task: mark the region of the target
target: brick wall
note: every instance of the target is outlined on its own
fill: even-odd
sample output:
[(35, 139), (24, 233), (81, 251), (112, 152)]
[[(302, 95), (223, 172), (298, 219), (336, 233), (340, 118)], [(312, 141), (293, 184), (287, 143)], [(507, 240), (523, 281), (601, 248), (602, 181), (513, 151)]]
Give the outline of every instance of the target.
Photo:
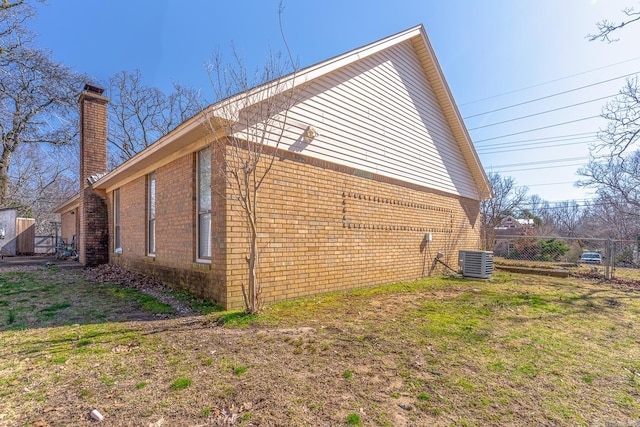
[(80, 262), (85, 265), (92, 266), (108, 262), (108, 222), (106, 200), (106, 195), (104, 191), (95, 191), (89, 185), (86, 179), (94, 175), (106, 172), (107, 166), (107, 153), (106, 149), (107, 137), (107, 115), (106, 111), (108, 99), (101, 95), (101, 89), (97, 88), (98, 92), (86, 87), (79, 98), (80, 110), (80, 185), (79, 216), (80, 226), (78, 242), (78, 252)]
[(215, 172), (219, 165), (224, 164), (224, 151), (214, 145), (212, 152), (212, 175), (211, 179), (212, 193), (212, 222), (211, 226), (212, 240), (211, 281), (211, 287), (219, 292), (218, 302), (225, 307), (229, 306), (227, 287), (227, 266), (228, 262), (227, 251), (227, 202), (228, 192), (225, 178), (219, 174)]
[[(477, 249), (479, 245), (479, 202), (441, 193), (360, 171), (286, 152), (277, 160), (260, 193), (260, 246), (262, 250), (259, 275), (264, 303), (325, 292), (414, 279), (430, 275), (433, 259), (439, 251), (445, 253), (444, 261), (457, 269), (457, 250), (461, 248)], [(227, 226), (228, 279), (227, 304), (233, 307), (242, 306), (242, 284), (247, 282), (246, 256), (248, 252), (246, 227), (240, 207), (232, 199), (226, 216)], [(430, 232), (433, 240), (429, 242), (424, 238)]]
[(195, 187), (195, 154), (193, 155), (185, 156), (156, 171), (156, 222), (158, 229), (156, 233), (156, 261), (167, 266), (191, 266), (196, 256), (196, 232), (194, 211), (196, 194)]
[[(123, 250), (123, 255), (145, 256), (146, 252), (146, 177), (142, 176), (127, 184), (120, 188), (120, 244)], [(110, 227), (110, 237), (109, 252), (113, 254), (115, 249), (113, 239), (113, 193), (110, 193), (109, 201)]]
[[(123, 254), (115, 254), (113, 244), (113, 223), (110, 224), (110, 261), (127, 269), (150, 275), (179, 289), (188, 290), (194, 294), (205, 297), (214, 302), (219, 303), (225, 301), (221, 288), (212, 285), (211, 264), (196, 262), (196, 216), (195, 211), (196, 195), (195, 186), (196, 178), (195, 153), (180, 158), (155, 171), (156, 185), (156, 256), (147, 256), (147, 221), (148, 185), (147, 176), (141, 177), (125, 185), (120, 188), (120, 241)], [(113, 219), (113, 192), (109, 198), (109, 210)]]
[(64, 240), (66, 244), (70, 244), (75, 235), (77, 239), (79, 225), (78, 220), (79, 215), (78, 208), (75, 208), (70, 211), (65, 212), (61, 214), (61, 235), (60, 237)]
[[(443, 271), (440, 265), (435, 273), (431, 271), (433, 260), (438, 252), (445, 253), (444, 261), (457, 269), (457, 250), (461, 248), (477, 249), (479, 245), (479, 202), (445, 194), (356, 170), (286, 152), (278, 158), (260, 193), (260, 245), (262, 249), (259, 275), (264, 303), (325, 292), (414, 279)], [(247, 282), (247, 229), (243, 214), (222, 177), (214, 173), (212, 177), (212, 259), (210, 264), (196, 263), (196, 175), (195, 154), (189, 154), (156, 170), (156, 256), (146, 256), (147, 187), (146, 176), (120, 187), (120, 218), (122, 254), (114, 254), (112, 241), (109, 246), (111, 261), (131, 270), (149, 274), (180, 289), (186, 289), (229, 308), (243, 307), (242, 284)], [(429, 232), (434, 239), (430, 242), (424, 240)], [(219, 158), (224, 153), (214, 151), (213, 156)]]
[(105, 201), (106, 195), (104, 191), (85, 188), (82, 193), (80, 204), (80, 219), (81, 223), (80, 240), (81, 244), (79, 254), (81, 263), (87, 266), (94, 266), (108, 262), (108, 244), (109, 240), (107, 206)]

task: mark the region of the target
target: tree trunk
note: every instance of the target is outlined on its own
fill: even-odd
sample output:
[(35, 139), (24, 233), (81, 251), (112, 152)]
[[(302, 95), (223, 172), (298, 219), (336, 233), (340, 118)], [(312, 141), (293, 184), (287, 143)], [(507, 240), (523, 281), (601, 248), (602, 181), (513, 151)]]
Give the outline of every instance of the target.
[(0, 157), (0, 206), (4, 206), (6, 202), (7, 193), (9, 176), (8, 171), (11, 157), (11, 153), (9, 150), (5, 149)]
[(248, 291), (249, 297), (247, 310), (252, 313), (256, 313), (260, 310), (259, 291), (259, 284), (257, 278), (257, 272), (259, 257), (259, 252), (257, 230), (253, 212), (247, 212), (251, 236), (250, 237), (250, 251), (248, 267), (248, 272), (249, 276), (248, 281)]
[(257, 278), (258, 254), (258, 245), (257, 236), (254, 234), (252, 234), (251, 241), (251, 246), (249, 268), (249, 276), (250, 312), (255, 313), (259, 312), (259, 308), (258, 286), (259, 286)]

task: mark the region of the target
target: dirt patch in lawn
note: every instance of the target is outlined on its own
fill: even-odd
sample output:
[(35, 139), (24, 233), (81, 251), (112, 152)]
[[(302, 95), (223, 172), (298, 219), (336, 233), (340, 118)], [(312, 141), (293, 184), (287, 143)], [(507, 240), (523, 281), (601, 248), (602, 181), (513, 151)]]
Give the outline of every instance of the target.
[[(133, 293), (111, 303), (112, 291), (103, 292), (102, 317), (70, 323), (37, 318), (15, 331), (0, 318), (0, 416), (0, 425), (91, 425), (90, 413), (95, 407), (104, 417), (103, 425), (126, 426), (322, 426), (327, 425), (400, 426), (489, 425), (633, 425), (640, 415), (640, 354), (637, 340), (640, 315), (639, 293), (588, 281), (498, 273), (491, 282), (438, 278), (286, 302), (269, 307), (259, 317), (227, 312), (183, 315), (175, 311), (157, 316), (144, 310)], [(35, 293), (33, 281), (64, 293), (63, 287), (75, 283), (70, 307), (58, 309), (60, 314), (93, 295), (81, 289), (99, 290), (101, 286), (76, 272), (50, 271), (39, 276), (37, 272), (1, 275), (0, 300), (8, 300), (6, 283), (21, 281)]]
[(152, 297), (164, 304), (169, 305), (174, 311), (170, 314), (182, 316), (188, 316), (200, 314), (199, 310), (192, 309), (195, 302), (202, 301), (192, 297), (185, 293), (177, 293), (167, 288), (160, 282), (148, 276), (127, 271), (118, 266), (106, 264), (100, 266), (83, 270), (83, 277), (95, 283), (110, 283), (118, 285), (128, 289), (135, 290)]

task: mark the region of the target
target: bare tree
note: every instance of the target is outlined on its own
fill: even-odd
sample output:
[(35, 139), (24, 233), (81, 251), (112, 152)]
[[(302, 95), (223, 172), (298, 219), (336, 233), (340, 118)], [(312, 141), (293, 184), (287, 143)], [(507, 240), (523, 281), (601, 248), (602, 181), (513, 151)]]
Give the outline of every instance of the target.
[(610, 21), (605, 19), (596, 23), (598, 31), (596, 33), (587, 35), (587, 39), (590, 41), (594, 41), (598, 40), (602, 41), (606, 41), (610, 43), (619, 40), (610, 38), (611, 34), (616, 31), (621, 29), (629, 24), (640, 20), (640, 11), (636, 11), (633, 7), (627, 7), (621, 11), (626, 15), (626, 19), (619, 22)]
[[(639, 190), (640, 152), (627, 153), (640, 142), (640, 88), (637, 76), (628, 79), (617, 97), (603, 107), (602, 117), (608, 120), (607, 127), (601, 130), (598, 135), (601, 143), (592, 147), (592, 158), (588, 165), (577, 172), (585, 178), (578, 182), (578, 186), (594, 188), (597, 192), (597, 198), (586, 214), (585, 221), (595, 226), (604, 233), (603, 237), (622, 236), (639, 229), (640, 215), (637, 213), (640, 207)], [(587, 36), (590, 41), (597, 40), (611, 42), (619, 40), (611, 38), (611, 34), (636, 21), (640, 21), (640, 12), (629, 6), (622, 11), (627, 18), (618, 23), (604, 20), (597, 23), (598, 32)], [(600, 162), (595, 157), (593, 152), (608, 149), (611, 157)]]
[(481, 205), (482, 228), (484, 239), (484, 247), (489, 250), (493, 247), (496, 235), (495, 229), (507, 215), (514, 214), (517, 209), (518, 211), (526, 199), (528, 190), (527, 187), (522, 187), (516, 186), (515, 180), (511, 177), (503, 177), (497, 173), (489, 173), (488, 176), (493, 192), (493, 198), (483, 201)]
[(0, 154), (0, 206), (6, 203), (10, 164), (12, 156), (21, 145), (31, 143), (46, 143), (56, 145), (74, 143), (77, 131), (77, 102), (78, 90), (84, 78), (66, 67), (51, 60), (49, 52), (30, 48), (24, 44), (2, 54), (3, 65), (0, 69), (0, 135), (2, 139), (2, 148)]
[[(618, 97), (603, 106), (602, 117), (609, 121), (607, 127), (598, 134), (602, 144), (596, 145), (596, 150), (605, 147), (610, 149), (612, 155), (621, 155), (638, 141), (640, 137), (640, 90), (637, 76), (627, 80)], [(631, 7), (627, 7), (622, 11), (627, 19), (617, 23), (605, 19), (597, 23), (598, 33), (586, 35), (589, 41), (597, 40), (611, 42), (619, 40), (609, 38), (612, 33), (632, 23), (640, 20), (640, 12)]]
[(589, 205), (585, 207), (585, 215), (583, 221), (585, 231), (584, 236), (603, 238), (609, 238), (619, 240), (635, 240), (640, 233), (640, 222), (635, 209), (618, 199), (611, 199), (609, 195), (602, 195), (593, 200)]
[(593, 202), (585, 218), (585, 222), (592, 234), (602, 238), (614, 238), (626, 240), (635, 240), (640, 230), (640, 151), (636, 151), (625, 158), (619, 157), (612, 157), (604, 161), (597, 162), (593, 160), (578, 172), (585, 178), (578, 182), (579, 185), (596, 189), (597, 197)]
[(15, 198), (15, 189), (25, 189), (24, 181), (10, 182), (9, 168), (13, 157), (18, 154), (18, 150), (24, 143), (39, 143), (66, 144), (74, 141), (77, 114), (75, 103), (80, 77), (65, 67), (50, 60), (51, 53), (30, 47), (34, 34), (26, 28), (25, 23), (35, 15), (32, 3), (25, 0), (3, 0), (0, 6), (0, 134), (2, 138), (2, 148), (0, 152), (0, 207), (10, 204), (21, 205), (22, 201)]
[(537, 232), (542, 235), (551, 235), (554, 229), (553, 219), (551, 214), (552, 210), (548, 201), (544, 200), (538, 194), (531, 195), (525, 204), (528, 208), (527, 211), (531, 214), (537, 229)]
[(133, 72), (121, 71), (109, 79), (109, 130), (108, 141), (112, 150), (110, 154), (110, 162), (112, 167), (116, 166), (150, 145), (201, 110), (201, 105), (198, 92), (193, 89), (174, 83), (174, 91), (168, 95), (157, 88), (144, 85), (141, 72), (137, 70)]
[(611, 155), (619, 156), (640, 141), (640, 90), (637, 77), (629, 78), (617, 97), (603, 107), (602, 113), (602, 117), (608, 120), (606, 128), (600, 131), (598, 136), (602, 143), (596, 146), (597, 149), (606, 148), (610, 150)]
[(74, 156), (70, 154), (71, 149), (67, 146), (52, 147), (35, 144), (29, 144), (17, 152), (14, 157), (9, 182), (7, 199), (11, 201), (9, 206), (17, 208), (21, 216), (35, 218), (36, 234), (48, 234), (52, 232), (52, 221), (56, 220), (56, 215), (52, 213), (54, 207), (75, 193), (77, 189), (76, 164), (71, 160)]
[[(34, 35), (24, 27), (25, 22), (34, 16), (35, 12), (31, 4), (24, 0), (17, 0), (13, 1), (7, 0), (2, 0), (0, 7), (0, 56), (13, 50), (28, 40), (30, 41)], [(37, 0), (42, 2), (44, 0)]]
[(636, 151), (625, 158), (614, 157), (601, 161), (592, 160), (577, 172), (585, 178), (577, 182), (578, 186), (595, 188), (600, 201), (616, 206), (617, 211), (624, 217), (633, 217), (640, 220), (640, 151)]
[[(245, 223), (247, 232), (247, 283), (241, 283), (246, 312), (257, 313), (262, 307), (262, 289), (259, 277), (260, 254), (261, 206), (260, 191), (273, 167), (288, 125), (290, 109), (300, 97), (303, 85), (296, 86), (297, 65), (294, 61), (284, 35), (282, 20), (284, 5), (280, 2), (278, 11), (281, 36), (288, 55), (284, 60), (282, 53), (270, 53), (264, 65), (250, 73), (242, 56), (232, 44), (232, 61), (225, 61), (220, 51), (215, 52), (208, 66), (208, 73), (215, 98), (217, 102), (203, 111), (203, 121), (208, 124), (212, 150), (212, 170), (225, 184), (224, 190), (217, 185), (211, 186), (234, 210), (239, 209)], [(312, 133), (313, 129), (305, 130), (305, 135)]]
[(226, 191), (223, 195), (234, 208), (239, 208), (244, 218), (248, 233), (247, 268), (247, 283), (242, 284), (245, 305), (248, 312), (258, 312), (261, 307), (261, 283), (259, 279), (260, 249), (259, 237), (261, 213), (260, 191), (274, 164), (288, 118), (288, 112), (295, 99), (297, 91), (294, 87), (295, 72), (285, 77), (288, 67), (280, 54), (271, 54), (264, 66), (250, 74), (240, 54), (233, 48), (233, 62), (224, 62), (219, 51), (209, 64), (209, 73), (214, 93), (220, 101), (205, 111), (207, 122), (215, 123), (211, 129), (213, 156), (213, 169), (226, 183)]
[(583, 228), (586, 211), (584, 208), (574, 201), (565, 201), (563, 202), (555, 203), (550, 210), (550, 219), (554, 226), (554, 233), (563, 237), (579, 237), (583, 236)]

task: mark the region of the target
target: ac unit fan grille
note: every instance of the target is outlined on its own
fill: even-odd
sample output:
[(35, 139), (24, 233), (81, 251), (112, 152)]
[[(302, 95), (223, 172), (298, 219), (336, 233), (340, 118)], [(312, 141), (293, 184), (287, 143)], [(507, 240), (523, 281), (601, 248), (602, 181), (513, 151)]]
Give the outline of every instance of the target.
[(468, 277), (480, 278), (487, 279), (491, 277), (493, 272), (493, 252), (489, 251), (483, 251), (461, 250), (459, 253), (459, 264), (462, 268), (462, 272), (463, 276)]

